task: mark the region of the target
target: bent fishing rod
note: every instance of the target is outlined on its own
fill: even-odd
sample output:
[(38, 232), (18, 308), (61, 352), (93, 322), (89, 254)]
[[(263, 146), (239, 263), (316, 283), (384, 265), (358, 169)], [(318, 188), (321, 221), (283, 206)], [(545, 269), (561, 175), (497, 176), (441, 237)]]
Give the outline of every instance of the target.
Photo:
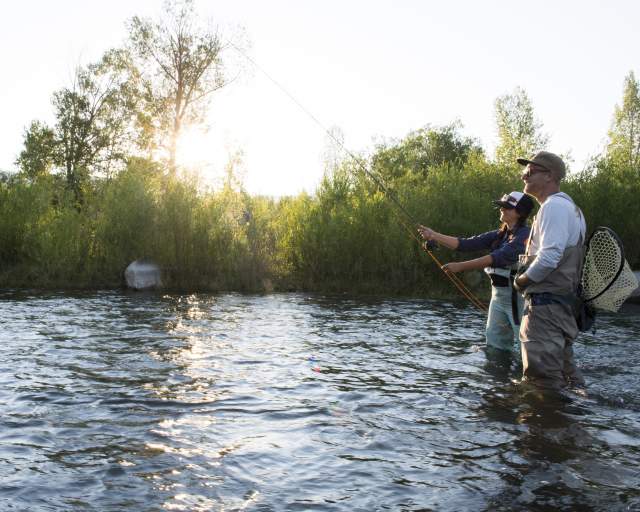
[(383, 179), (367, 168), (365, 164), (355, 155), (301, 103), (283, 86), (260, 66), (240, 48), (232, 42), (228, 42), (229, 46), (233, 48), (253, 66), (258, 70), (309, 117), (337, 146), (354, 161), (359, 169), (374, 182), (383, 193), (396, 207), (403, 217), (398, 216), (398, 221), (407, 232), (431, 258), (462, 294), (475, 306), (484, 311), (488, 309), (486, 305), (472, 293), (469, 289), (455, 273), (448, 271), (433, 253), (428, 244), (419, 238), (417, 234), (418, 230), (421, 226), (399, 200), (394, 192), (385, 184)]

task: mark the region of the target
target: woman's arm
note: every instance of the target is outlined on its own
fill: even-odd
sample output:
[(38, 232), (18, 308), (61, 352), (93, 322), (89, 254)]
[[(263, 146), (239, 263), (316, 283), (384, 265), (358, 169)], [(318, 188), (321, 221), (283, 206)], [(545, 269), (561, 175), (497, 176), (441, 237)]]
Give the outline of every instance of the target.
[(455, 273), (458, 272), (477, 269), (481, 269), (488, 266), (492, 266), (493, 259), (491, 255), (487, 255), (476, 259), (459, 262), (454, 262), (448, 263), (442, 266), (443, 270)]
[(459, 245), (459, 241), (457, 237), (455, 237), (439, 233), (428, 227), (420, 225), (418, 231), (424, 240), (431, 241), (435, 241), (451, 249), (457, 249)]

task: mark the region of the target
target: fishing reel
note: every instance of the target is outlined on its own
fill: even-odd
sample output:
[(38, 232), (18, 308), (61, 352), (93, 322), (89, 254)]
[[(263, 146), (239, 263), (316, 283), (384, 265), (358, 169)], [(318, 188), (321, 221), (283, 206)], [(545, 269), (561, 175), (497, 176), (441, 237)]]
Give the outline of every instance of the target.
[(439, 248), (439, 245), (437, 241), (433, 240), (428, 240), (423, 243), (423, 248), (428, 251), (432, 251)]

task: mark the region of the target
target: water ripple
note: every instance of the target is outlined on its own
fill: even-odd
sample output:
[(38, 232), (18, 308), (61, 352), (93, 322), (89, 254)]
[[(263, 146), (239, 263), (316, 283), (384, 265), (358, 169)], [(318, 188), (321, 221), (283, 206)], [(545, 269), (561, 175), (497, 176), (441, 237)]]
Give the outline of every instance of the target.
[(632, 315), (602, 317), (598, 333), (582, 337), (575, 350), (590, 385), (588, 394), (550, 396), (517, 387), (518, 365), (484, 355), (482, 315), (464, 305), (424, 300), (384, 300), (290, 294), (260, 296), (226, 295), (166, 295), (101, 292), (80, 294), (0, 292), (0, 399), (4, 413), (0, 421), (0, 510), (150, 510), (361, 511), (383, 510), (640, 510), (640, 393), (640, 353), (629, 346), (640, 334), (640, 319)]

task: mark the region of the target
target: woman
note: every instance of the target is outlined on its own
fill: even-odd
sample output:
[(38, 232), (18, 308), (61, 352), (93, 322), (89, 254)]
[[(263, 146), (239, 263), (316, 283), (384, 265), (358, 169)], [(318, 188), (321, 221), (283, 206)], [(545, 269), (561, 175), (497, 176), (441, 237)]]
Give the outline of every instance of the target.
[(486, 338), (488, 346), (507, 351), (513, 351), (515, 341), (519, 350), (519, 333), (520, 313), (522, 309), (522, 297), (512, 288), (512, 281), (519, 255), (525, 252), (525, 246), (531, 229), (526, 225), (526, 220), (533, 209), (534, 203), (531, 197), (521, 192), (514, 191), (493, 202), (500, 210), (500, 220), (502, 224), (499, 229), (468, 238), (460, 238), (442, 234), (424, 226), (420, 226), (419, 231), (424, 240), (437, 242), (449, 248), (460, 251), (490, 250), (489, 254), (476, 259), (445, 264), (442, 268), (450, 272), (457, 272), (483, 268), (492, 281), (492, 293), (486, 327)]

